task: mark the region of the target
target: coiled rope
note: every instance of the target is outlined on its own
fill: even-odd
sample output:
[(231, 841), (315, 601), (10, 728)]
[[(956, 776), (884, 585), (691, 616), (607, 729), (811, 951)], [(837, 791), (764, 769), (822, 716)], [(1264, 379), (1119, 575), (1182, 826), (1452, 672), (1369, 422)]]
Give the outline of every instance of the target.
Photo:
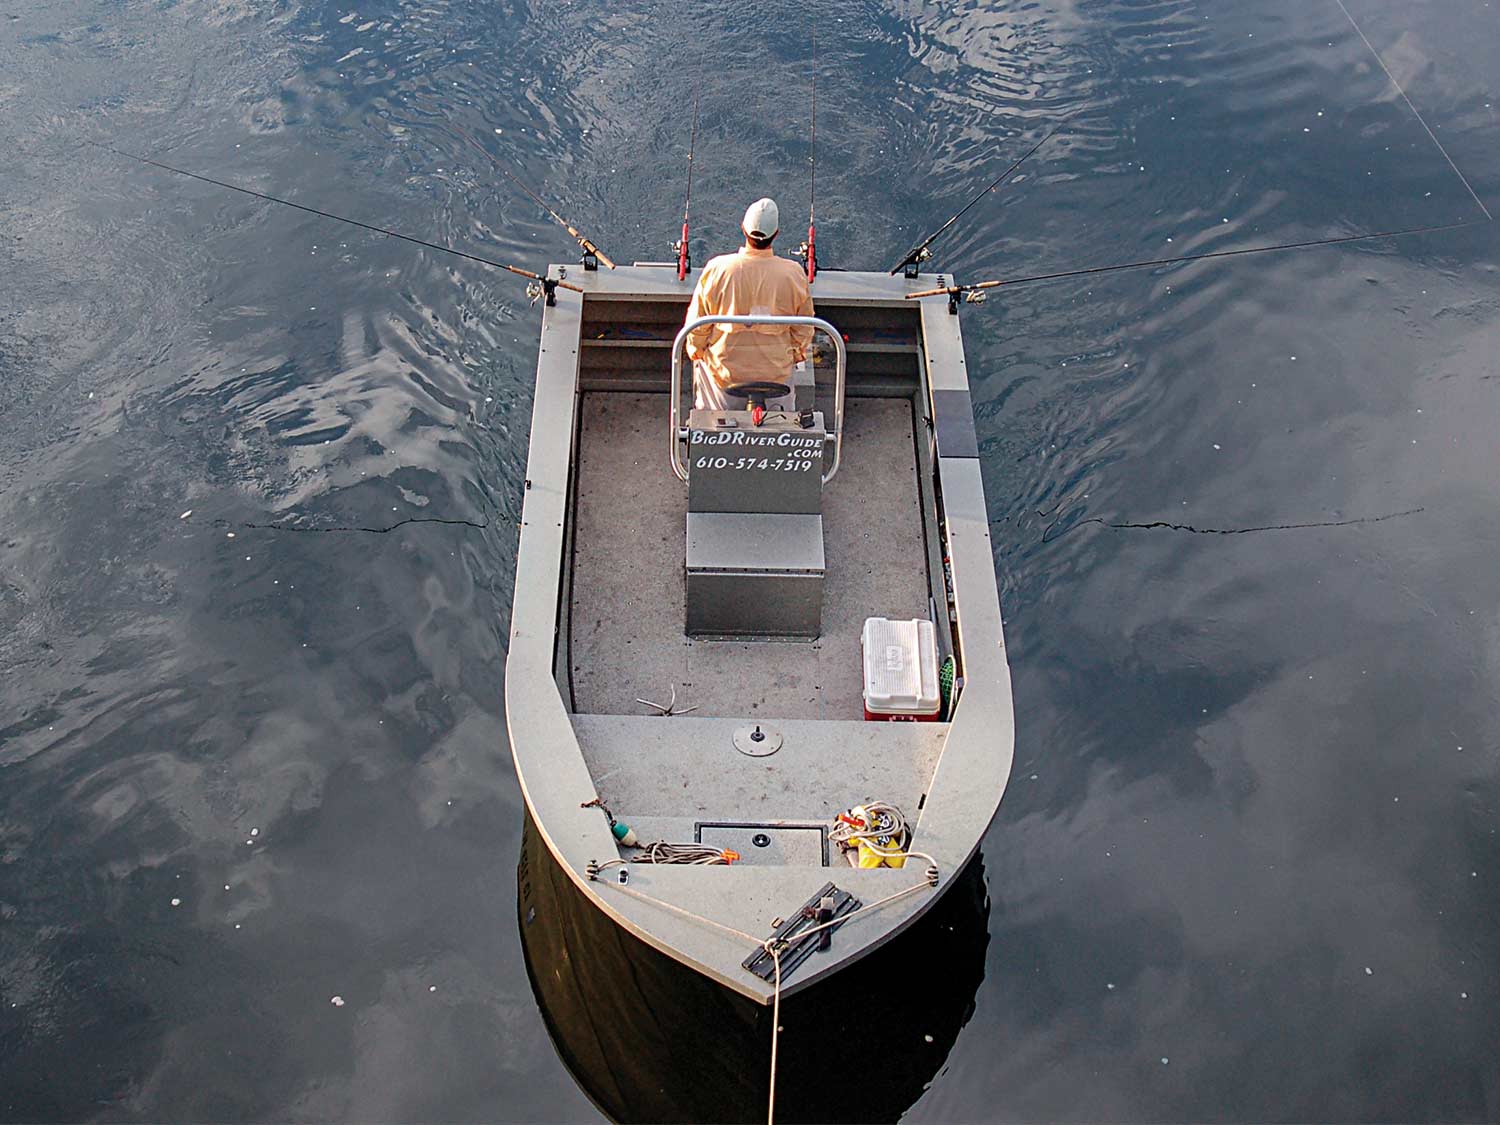
[(648, 844), (640, 845), (639, 853), (631, 856), (629, 862), (652, 864), (724, 865), (734, 862), (739, 854), (732, 851), (694, 843), (676, 843), (659, 840)]
[[(895, 805), (882, 801), (869, 801), (863, 807), (871, 823), (862, 828), (841, 816), (829, 831), (828, 840), (848, 850), (861, 846), (883, 859), (921, 858), (930, 865), (928, 876), (930, 882), (936, 869), (936, 862), (926, 853), (906, 850), (900, 842), (909, 839), (909, 825), (903, 813)], [(882, 844), (881, 840), (891, 840), (892, 844)]]

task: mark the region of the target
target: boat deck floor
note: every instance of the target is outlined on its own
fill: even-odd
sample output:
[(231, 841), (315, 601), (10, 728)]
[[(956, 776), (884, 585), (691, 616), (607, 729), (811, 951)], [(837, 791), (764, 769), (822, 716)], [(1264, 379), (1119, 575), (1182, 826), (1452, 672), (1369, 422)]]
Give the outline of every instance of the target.
[[(948, 732), (947, 723), (899, 723), (778, 720), (773, 727), (786, 741), (776, 754), (763, 758), (747, 757), (733, 749), (733, 732), (744, 720), (683, 717), (669, 721), (639, 716), (574, 715), (573, 724), (599, 795), (643, 839), (692, 840), (703, 822), (764, 824), (789, 822), (825, 826), (841, 811), (877, 796), (913, 814), (930, 782)], [(761, 857), (748, 848), (741, 855), (752, 863)]]
[(653, 713), (638, 698), (667, 703), (675, 688), (677, 708), (695, 707), (694, 716), (853, 720), (863, 717), (860, 634), (867, 616), (907, 619), (929, 617), (927, 565), (914, 446), (912, 404), (905, 398), (848, 400), (842, 466), (823, 497), (826, 568), (822, 637), (816, 641), (706, 641), (684, 635), (684, 564), (687, 488), (672, 474), (667, 455), (667, 398), (660, 394), (595, 391), (583, 395), (568, 630), (573, 710), (579, 714), (640, 715)]

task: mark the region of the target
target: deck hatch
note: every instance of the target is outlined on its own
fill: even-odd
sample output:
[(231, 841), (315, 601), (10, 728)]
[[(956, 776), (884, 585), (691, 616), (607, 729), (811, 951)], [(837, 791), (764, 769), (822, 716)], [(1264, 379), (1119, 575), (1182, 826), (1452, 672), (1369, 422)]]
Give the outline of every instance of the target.
[(789, 824), (782, 822), (698, 822), (695, 826), (695, 840), (708, 846), (731, 849), (739, 853), (741, 864), (763, 866), (827, 866), (829, 853), (825, 826), (818, 824)]
[(687, 520), (685, 633), (693, 637), (735, 636), (782, 637), (809, 640), (820, 636), (825, 565), (822, 516), (818, 515), (688, 511)]

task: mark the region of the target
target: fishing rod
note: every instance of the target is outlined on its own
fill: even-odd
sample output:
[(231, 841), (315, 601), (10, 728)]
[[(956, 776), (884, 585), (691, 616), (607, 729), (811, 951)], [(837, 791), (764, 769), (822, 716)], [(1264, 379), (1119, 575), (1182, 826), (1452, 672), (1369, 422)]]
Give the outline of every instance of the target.
[(900, 262), (888, 272), (891, 276), (904, 271), (907, 278), (917, 277), (919, 264), (931, 257), (929, 246), (956, 223), (960, 218), (986, 195), (999, 187), (1032, 155), (1038, 150), (1067, 123), (1068, 118), (1064, 118), (1004, 172), (978, 193), (963, 207), (925, 239), (911, 248)]
[(674, 245), (673, 249), (677, 255), (677, 275), (680, 282), (685, 280), (691, 269), (689, 242), (689, 214), (691, 199), (693, 172), (693, 165), (699, 116), (699, 102), (700, 90), (695, 87), (692, 125), (690, 137), (690, 147), (687, 163), (687, 182), (682, 227), (680, 240)]
[(580, 287), (562, 280), (552, 279), (523, 268), (503, 263), (487, 257), (429, 241), (373, 224), (347, 217), (197, 173), (95, 141), (84, 141), (89, 145), (158, 169), (201, 182), (366, 230), (515, 274), (530, 279), (534, 285), (527, 288), (533, 299), (544, 295), (549, 306), (555, 304), (554, 290), (559, 287), (581, 293), (585, 291)]
[(816, 155), (817, 93), (817, 20), (815, 9), (812, 18), (811, 55), (811, 117), (810, 140), (810, 184), (809, 225), (807, 239), (801, 248), (806, 264), (807, 277), (810, 285), (815, 281), (817, 266), (815, 242)]
[(907, 300), (940, 295), (948, 295), (950, 312), (957, 313), (958, 300), (962, 296), (971, 303), (982, 303), (986, 290), (1009, 285), (1015, 285), (1232, 257), (1353, 243), (1459, 229), (1482, 224), (1490, 220), (1468, 220), (1460, 222), (1288, 243), (1217, 251), (1200, 254), (1082, 268), (1043, 274), (938, 287), (906, 294)]
[(500, 171), (547, 213), (575, 239), (584, 252), (583, 266), (587, 270), (597, 269), (597, 262), (602, 262), (610, 269), (615, 269), (617, 265), (590, 240), (564, 219), (523, 182), (501, 161), (462, 128), (450, 122), (456, 132), (489, 160)]

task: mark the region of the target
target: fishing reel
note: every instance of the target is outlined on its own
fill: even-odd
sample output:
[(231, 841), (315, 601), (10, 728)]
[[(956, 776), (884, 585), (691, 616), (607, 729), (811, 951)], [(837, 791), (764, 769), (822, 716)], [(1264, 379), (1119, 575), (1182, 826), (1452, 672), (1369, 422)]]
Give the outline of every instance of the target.
[(552, 307), (556, 305), (555, 293), (558, 282), (548, 277), (528, 282), (525, 292), (530, 302), (531, 307), (534, 307), (538, 300), (544, 300), (547, 307)]
[(809, 285), (814, 281), (819, 268), (815, 240), (815, 233), (814, 228), (810, 226), (807, 239), (802, 242), (792, 256), (803, 261)]
[(818, 264), (815, 245), (810, 241), (804, 241), (800, 245), (794, 255), (803, 262), (810, 284), (814, 279), (818, 269)]
[(957, 315), (960, 299), (964, 302), (970, 304), (983, 304), (987, 301), (988, 295), (987, 291), (960, 287), (953, 287), (948, 292), (948, 310), (951, 315)]
[(903, 276), (908, 279), (915, 279), (920, 275), (920, 264), (933, 258), (930, 248), (923, 246), (914, 251), (903, 264)]

